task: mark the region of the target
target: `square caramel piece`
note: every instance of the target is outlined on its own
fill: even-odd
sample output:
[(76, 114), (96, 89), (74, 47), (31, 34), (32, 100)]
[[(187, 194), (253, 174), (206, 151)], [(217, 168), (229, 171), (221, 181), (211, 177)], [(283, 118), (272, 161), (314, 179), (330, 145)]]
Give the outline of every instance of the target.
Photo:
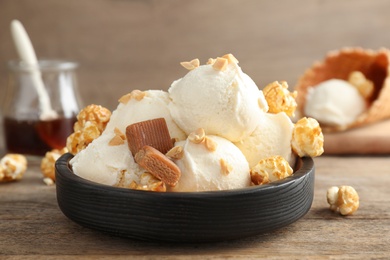
[(173, 148), (173, 143), (169, 133), (168, 128), (166, 122), (164, 118), (158, 118), (156, 119), (148, 120), (132, 124), (127, 126), (126, 131), (126, 135), (129, 148), (133, 156), (135, 156), (139, 150), (146, 145), (153, 147), (159, 151), (164, 154)]

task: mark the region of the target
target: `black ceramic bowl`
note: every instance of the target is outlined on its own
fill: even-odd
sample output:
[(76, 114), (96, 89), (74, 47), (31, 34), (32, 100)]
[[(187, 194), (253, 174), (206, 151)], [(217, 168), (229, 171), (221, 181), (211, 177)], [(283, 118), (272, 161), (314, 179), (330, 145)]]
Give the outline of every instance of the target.
[(74, 174), (68, 162), (72, 158), (72, 154), (65, 154), (56, 161), (56, 176), (57, 198), (60, 209), (67, 217), (83, 226), (117, 235), (136, 239), (173, 242), (206, 242), (236, 239), (271, 231), (288, 225), (298, 220), (308, 212), (312, 204), (314, 188), (314, 164), (311, 158), (298, 159), (297, 168), (293, 176), (270, 184), (233, 190), (204, 192), (164, 192), (166, 193), (133, 190), (98, 184), (82, 178)]

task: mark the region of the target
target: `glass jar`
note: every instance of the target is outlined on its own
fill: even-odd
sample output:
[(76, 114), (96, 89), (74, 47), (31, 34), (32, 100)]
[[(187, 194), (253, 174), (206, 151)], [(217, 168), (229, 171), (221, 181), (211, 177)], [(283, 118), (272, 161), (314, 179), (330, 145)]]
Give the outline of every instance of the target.
[[(81, 101), (78, 90), (76, 73), (77, 63), (59, 60), (40, 60), (38, 66), (35, 68), (20, 61), (12, 61), (8, 62), (9, 76), (8, 84), (3, 99), (2, 115), (3, 117), (3, 129), (6, 152), (19, 153), (29, 155), (43, 155), (48, 151), (55, 149), (61, 149), (66, 146), (66, 139), (73, 131), (73, 126), (76, 121), (76, 117), (81, 107)], [(42, 106), (42, 90), (46, 93), (46, 97), (50, 103), (49, 107), (55, 113), (48, 117), (42, 116), (44, 112)], [(37, 86), (37, 80), (43, 84), (40, 92)]]

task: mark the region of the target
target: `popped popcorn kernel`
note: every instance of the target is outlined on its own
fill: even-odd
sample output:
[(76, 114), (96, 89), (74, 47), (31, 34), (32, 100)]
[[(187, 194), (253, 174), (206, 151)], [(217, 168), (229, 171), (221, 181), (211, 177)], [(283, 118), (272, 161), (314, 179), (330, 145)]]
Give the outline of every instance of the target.
[(68, 152), (68, 150), (65, 146), (64, 148), (60, 150), (56, 149), (46, 152), (44, 158), (42, 158), (40, 166), (42, 174), (43, 174), (44, 180), (45, 183), (49, 185), (49, 184), (48, 180), (45, 180), (46, 179), (48, 178), (55, 182), (55, 163), (58, 158), (62, 155)]
[(27, 169), (27, 160), (25, 156), (20, 154), (6, 154), (0, 161), (0, 182), (6, 182), (20, 180), (23, 176)]
[(74, 126), (74, 131), (78, 131), (83, 129), (84, 128), (86, 123), (89, 122), (94, 124), (98, 126), (96, 127), (102, 132), (105, 128), (111, 116), (111, 112), (107, 109), (99, 105), (91, 104), (81, 110), (77, 116), (77, 121)]
[(80, 111), (77, 117), (78, 121), (74, 125), (74, 132), (67, 139), (66, 146), (69, 152), (73, 154), (76, 154), (87, 147), (92, 141), (101, 135), (105, 128), (111, 116), (111, 112), (107, 109), (99, 105), (92, 104), (86, 107)]
[(278, 156), (274, 156), (260, 160), (258, 164), (251, 168), (250, 173), (253, 184), (257, 185), (266, 184), (274, 181), (283, 179), (293, 174), (293, 170), (289, 164), (287, 160), (285, 160), (282, 156), (276, 155)]
[(348, 82), (352, 85), (358, 90), (362, 97), (364, 97), (367, 101), (373, 95), (374, 89), (374, 83), (366, 78), (364, 74), (362, 72), (358, 71), (353, 71), (349, 74), (348, 81)]
[(294, 116), (295, 111), (297, 107), (297, 104), (295, 99), (297, 96), (297, 91), (291, 92), (288, 90), (288, 86), (287, 82), (283, 81), (279, 82), (275, 81), (266, 86), (263, 90), (263, 93), (268, 104), (269, 108), (268, 113), (274, 113), (285, 112), (289, 117)]
[(315, 119), (311, 118), (303, 117), (294, 126), (291, 145), (293, 150), (298, 156), (302, 157), (306, 156), (313, 157), (320, 156), (324, 151), (323, 147), (324, 139), (323, 134), (321, 128), (319, 124)]
[(327, 192), (327, 201), (330, 206), (330, 209), (333, 211), (338, 212), (342, 215), (351, 215), (355, 212), (356, 212), (359, 206), (359, 198), (358, 194), (354, 188), (350, 186), (342, 186), (338, 187), (334, 186), (334, 187), (329, 188)]

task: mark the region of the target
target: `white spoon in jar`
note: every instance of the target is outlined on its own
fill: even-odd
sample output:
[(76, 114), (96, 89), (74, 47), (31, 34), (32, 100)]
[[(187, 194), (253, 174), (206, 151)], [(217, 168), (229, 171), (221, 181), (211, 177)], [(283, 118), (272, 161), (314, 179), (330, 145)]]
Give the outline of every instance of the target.
[(40, 116), (40, 120), (49, 120), (57, 118), (58, 116), (56, 111), (52, 109), (51, 102), (42, 79), (40, 69), (39, 71), (38, 61), (30, 39), (26, 31), (20, 21), (16, 20), (11, 21), (11, 33), (20, 59), (28, 66), (29, 70), (31, 76), (32, 84), (35, 88), (38, 94), (40, 108), (41, 112)]

